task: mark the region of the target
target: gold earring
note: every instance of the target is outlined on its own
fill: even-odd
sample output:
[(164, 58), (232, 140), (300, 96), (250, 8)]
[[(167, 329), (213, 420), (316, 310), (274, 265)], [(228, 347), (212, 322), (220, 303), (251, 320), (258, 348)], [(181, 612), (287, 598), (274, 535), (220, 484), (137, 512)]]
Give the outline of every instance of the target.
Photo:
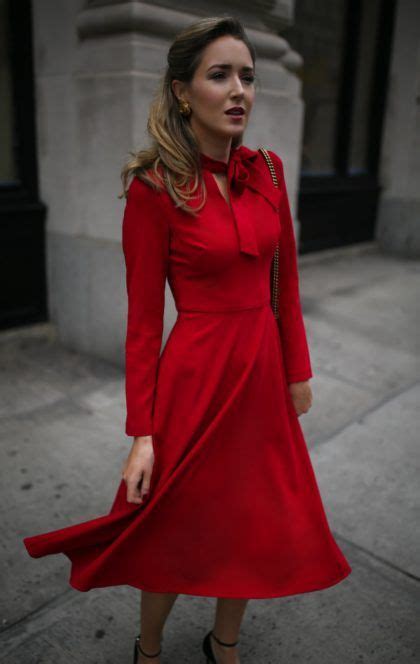
[(180, 100), (179, 107), (179, 113), (180, 111), (181, 115), (186, 116), (190, 115), (191, 111), (191, 108), (188, 102), (184, 101), (185, 100)]

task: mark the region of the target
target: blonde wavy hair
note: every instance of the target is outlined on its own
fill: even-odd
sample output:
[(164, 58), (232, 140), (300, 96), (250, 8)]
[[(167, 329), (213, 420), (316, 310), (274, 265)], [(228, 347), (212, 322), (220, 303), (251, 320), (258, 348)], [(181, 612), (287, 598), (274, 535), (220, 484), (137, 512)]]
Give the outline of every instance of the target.
[[(205, 204), (207, 193), (202, 175), (198, 145), (190, 126), (189, 117), (181, 114), (179, 108), (179, 103), (172, 89), (171, 83), (175, 79), (190, 83), (201, 60), (202, 53), (206, 46), (214, 40), (225, 35), (230, 35), (243, 41), (249, 49), (255, 69), (256, 52), (248, 38), (240, 21), (231, 16), (205, 18), (197, 21), (187, 27), (177, 34), (168, 51), (166, 70), (155, 93), (150, 107), (147, 125), (147, 130), (152, 140), (151, 147), (128, 153), (133, 157), (123, 167), (121, 171), (123, 191), (118, 198), (127, 197), (130, 175), (137, 177), (159, 191), (166, 189), (176, 206), (193, 215), (197, 214)], [(202, 193), (202, 199), (199, 205), (193, 208), (187, 203), (195, 198), (198, 187)], [(232, 141), (233, 149), (242, 143), (242, 135)]]

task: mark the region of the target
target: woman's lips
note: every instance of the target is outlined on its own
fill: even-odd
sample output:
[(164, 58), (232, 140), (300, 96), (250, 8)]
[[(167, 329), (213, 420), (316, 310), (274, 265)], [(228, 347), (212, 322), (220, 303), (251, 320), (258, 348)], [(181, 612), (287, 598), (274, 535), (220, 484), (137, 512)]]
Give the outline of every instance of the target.
[(231, 118), (235, 120), (240, 120), (244, 118), (245, 117), (245, 113), (244, 111), (240, 112), (225, 111), (225, 114), (229, 116)]

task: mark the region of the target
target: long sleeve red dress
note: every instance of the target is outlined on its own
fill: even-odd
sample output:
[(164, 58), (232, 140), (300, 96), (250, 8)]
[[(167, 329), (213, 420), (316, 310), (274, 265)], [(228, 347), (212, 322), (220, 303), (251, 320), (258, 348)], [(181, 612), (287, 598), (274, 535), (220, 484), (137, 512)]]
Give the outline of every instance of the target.
[[(275, 188), (262, 152), (242, 146), (232, 149), (227, 164), (200, 153), (203, 176), (207, 189), (207, 202), (195, 218), (174, 204), (166, 190), (160, 192), (135, 177), (130, 185), (122, 225), (122, 244), (125, 258), (128, 307), (126, 346), (126, 435), (152, 435), (155, 455), (148, 502), (139, 505), (127, 502), (125, 481), (121, 480), (109, 513), (94, 519), (23, 539), (32, 558), (63, 552), (72, 563), (69, 584), (79, 591), (122, 584), (150, 591), (239, 598), (269, 598), (321, 590), (342, 581), (352, 570), (330, 531), (308, 450), (288, 387), (290, 383), (306, 380), (313, 376), (300, 302), (295, 240), (281, 157), (270, 150), (280, 186)], [(176, 321), (161, 352), (166, 279), (172, 291), (177, 311)], [(274, 315), (270, 300), (270, 271), (275, 247), (279, 241), (278, 320)], [(221, 192), (212, 172), (227, 172), (229, 203)]]

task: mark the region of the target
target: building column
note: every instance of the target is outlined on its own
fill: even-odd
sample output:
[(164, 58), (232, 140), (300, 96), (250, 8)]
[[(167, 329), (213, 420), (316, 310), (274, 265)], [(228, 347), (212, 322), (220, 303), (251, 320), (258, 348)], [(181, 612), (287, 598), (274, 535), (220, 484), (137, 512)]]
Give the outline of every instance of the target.
[(376, 231), (376, 238), (381, 248), (387, 252), (414, 258), (420, 257), (420, 189), (418, 179), (420, 168), (420, 31), (419, 8), (417, 0), (399, 0), (397, 8), (385, 123), (385, 127), (381, 158), (381, 179), (383, 190), (379, 204)]

